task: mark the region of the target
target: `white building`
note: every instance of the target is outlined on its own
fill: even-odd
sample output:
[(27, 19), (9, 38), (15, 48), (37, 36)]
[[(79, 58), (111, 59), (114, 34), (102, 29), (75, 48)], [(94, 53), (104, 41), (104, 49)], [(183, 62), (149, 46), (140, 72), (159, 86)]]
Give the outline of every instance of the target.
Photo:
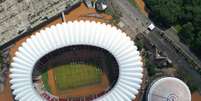
[(32, 80), (32, 73), (35, 63), (42, 57), (48, 53), (60, 48), (68, 46), (77, 45), (90, 45), (105, 49), (111, 53), (116, 59), (119, 66), (119, 76), (117, 82), (113, 88), (108, 92), (94, 101), (132, 101), (136, 96), (141, 86), (140, 85), (142, 82), (142, 75), (143, 77), (142, 70), (143, 72), (141, 58), (133, 41), (124, 33), (120, 30), (113, 26), (94, 22), (84, 21), (75, 21), (73, 22), (69, 22), (55, 25), (48, 28), (44, 29), (27, 39), (17, 51), (15, 56), (11, 65), (13, 67), (9, 70), (11, 71), (10, 78), (11, 87), (16, 100), (23, 101), (42, 101), (44, 100), (37, 92), (33, 87)]
[(151, 87), (149, 89), (147, 96), (147, 101), (191, 101), (191, 94), (189, 89), (187, 85), (182, 81), (176, 78), (172, 77), (166, 77), (159, 79), (152, 83)]

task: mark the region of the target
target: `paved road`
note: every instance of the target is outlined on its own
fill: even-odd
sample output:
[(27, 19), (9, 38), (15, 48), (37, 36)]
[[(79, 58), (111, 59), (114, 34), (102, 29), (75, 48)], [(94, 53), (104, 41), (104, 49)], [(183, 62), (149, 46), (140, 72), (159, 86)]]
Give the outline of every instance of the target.
[[(129, 0), (110, 0), (114, 3), (113, 4), (119, 5), (117, 6), (121, 9), (118, 9), (122, 12), (123, 18), (122, 16), (121, 20), (130, 27), (133, 32), (131, 35), (129, 34), (130, 37), (136, 36), (136, 34), (140, 33), (145, 31), (148, 25), (151, 21), (142, 14), (127, 1)], [(150, 41), (152, 42), (160, 49), (164, 52), (166, 52), (167, 56), (171, 58), (169, 59), (172, 59), (174, 64), (179, 68), (184, 69), (185, 71), (193, 76), (194, 80), (196, 83), (201, 85), (201, 75), (191, 68), (191, 65), (183, 58), (185, 57), (176, 53), (176, 49), (175, 51), (170, 44), (161, 37), (160, 36), (160, 35), (154, 33), (154, 32), (150, 34), (149, 33)], [(167, 33), (175, 34), (176, 33), (166, 32), (165, 31), (165, 35), (171, 35)], [(185, 53), (189, 54), (193, 55), (192, 54), (190, 51), (185, 52)], [(157, 31), (164, 32), (158, 28), (156, 29)], [(186, 51), (186, 48), (181, 47), (182, 50), (185, 49), (184, 51)], [(139, 32), (136, 32), (136, 28), (139, 29)], [(173, 40), (175, 39), (170, 36), (171, 40)], [(177, 40), (179, 39), (174, 38)], [(180, 45), (179, 43), (178, 45)], [(178, 44), (178, 41), (177, 42)]]
[(184, 57), (178, 54), (176, 50), (171, 46), (173, 45), (171, 45), (158, 34), (159, 33), (154, 31), (150, 33), (146, 35), (145, 35), (147, 39), (148, 39), (155, 45), (171, 59), (173, 63), (176, 67), (177, 68), (179, 68), (183, 70), (188, 74), (185, 75), (192, 75), (192, 76), (194, 80), (193, 80), (197, 85), (201, 85), (201, 75), (200, 75), (194, 70), (193, 70), (191, 65), (189, 65), (189, 64), (185, 59)]
[[(111, 0), (114, 4), (118, 5), (119, 8), (120, 6), (120, 11), (122, 12), (123, 18), (122, 16), (121, 20), (130, 27), (133, 33), (132, 33), (131, 37), (135, 37), (138, 33), (141, 33), (145, 31), (150, 23), (151, 23), (150, 19), (149, 19), (143, 15), (143, 14), (139, 12), (139, 10), (129, 3), (128, 0)], [(163, 32), (164, 32), (167, 37), (172, 41), (174, 45), (178, 47), (187, 57), (195, 62), (200, 69), (201, 67), (201, 61), (191, 52), (187, 46), (180, 42), (180, 41), (176, 34), (177, 34), (177, 32), (173, 30), (169, 30), (163, 31), (158, 28), (157, 29), (158, 31)], [(135, 30), (138, 29), (138, 31)]]
[(201, 61), (193, 54), (195, 53), (192, 53), (188, 47), (184, 44), (180, 42), (178, 35), (177, 37), (177, 32), (171, 28), (165, 31), (165, 35), (172, 41), (173, 41), (173, 44), (179, 48), (182, 49), (182, 50), (188, 57), (189, 58), (195, 62), (198, 66), (200, 69), (201, 67)]
[[(132, 36), (132, 37), (137, 35), (139, 33), (144, 32), (147, 28), (147, 27), (150, 22), (148, 19), (137, 10), (126, 0), (111, 0), (114, 5), (119, 7), (120, 12), (121, 10), (122, 16), (121, 21), (125, 23), (125, 24), (129, 26), (129, 28), (133, 31)], [(139, 30), (137, 31), (136, 32), (136, 27)]]

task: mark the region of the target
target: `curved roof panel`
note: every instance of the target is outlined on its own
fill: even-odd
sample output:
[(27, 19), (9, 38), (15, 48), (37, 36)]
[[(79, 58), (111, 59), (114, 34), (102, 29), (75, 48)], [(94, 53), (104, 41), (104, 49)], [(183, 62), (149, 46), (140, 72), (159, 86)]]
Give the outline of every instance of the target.
[(118, 63), (119, 67), (119, 77), (116, 84), (109, 92), (102, 96), (94, 100), (101, 101), (130, 101), (135, 98), (138, 93), (138, 89), (140, 89), (140, 85), (142, 81), (142, 65), (141, 58), (133, 41), (124, 33), (120, 30), (115, 27), (108, 25), (94, 22), (84, 21), (73, 21), (75, 22), (70, 22), (59, 24), (52, 26), (41, 31), (32, 36), (23, 43), (16, 53), (16, 55), (13, 59), (10, 78), (11, 77), (10, 83), (12, 84), (11, 88), (13, 89), (13, 94), (16, 95), (14, 99), (21, 101), (43, 101), (42, 97), (37, 93), (33, 87), (32, 80), (32, 73), (35, 63), (42, 57), (48, 53), (52, 51), (66, 46), (79, 45), (90, 45), (102, 48), (108, 50), (116, 59)]

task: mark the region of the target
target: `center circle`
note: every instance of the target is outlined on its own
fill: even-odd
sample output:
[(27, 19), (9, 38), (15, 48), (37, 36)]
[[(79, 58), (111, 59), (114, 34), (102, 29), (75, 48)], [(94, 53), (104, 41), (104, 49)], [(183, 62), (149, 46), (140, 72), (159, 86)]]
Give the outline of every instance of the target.
[(32, 74), (32, 78), (34, 86), (36, 90), (44, 99), (48, 100), (49, 98), (54, 99), (64, 100), (77, 99), (88, 99), (92, 100), (97, 98), (103, 95), (111, 90), (118, 80), (119, 70), (118, 64), (116, 60), (112, 54), (108, 51), (104, 49), (95, 46), (85, 45), (72, 45), (74, 46), (69, 46), (58, 49), (51, 52), (47, 54), (38, 60), (35, 65)]

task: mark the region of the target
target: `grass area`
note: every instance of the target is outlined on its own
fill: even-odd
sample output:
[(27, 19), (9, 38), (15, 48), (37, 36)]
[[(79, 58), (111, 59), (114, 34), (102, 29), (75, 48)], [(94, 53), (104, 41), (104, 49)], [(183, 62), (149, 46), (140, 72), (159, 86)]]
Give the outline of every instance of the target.
[(48, 72), (44, 72), (42, 75), (42, 79), (44, 86), (45, 89), (50, 92), (50, 88), (48, 82)]
[(99, 83), (101, 80), (101, 70), (96, 67), (95, 65), (81, 64), (68, 64), (66, 65), (65, 65), (54, 68), (54, 74), (56, 81), (57, 88), (60, 90), (69, 90), (69, 89), (81, 87), (93, 84)]
[(174, 27), (178, 33), (182, 28), (181, 25), (175, 25)]

